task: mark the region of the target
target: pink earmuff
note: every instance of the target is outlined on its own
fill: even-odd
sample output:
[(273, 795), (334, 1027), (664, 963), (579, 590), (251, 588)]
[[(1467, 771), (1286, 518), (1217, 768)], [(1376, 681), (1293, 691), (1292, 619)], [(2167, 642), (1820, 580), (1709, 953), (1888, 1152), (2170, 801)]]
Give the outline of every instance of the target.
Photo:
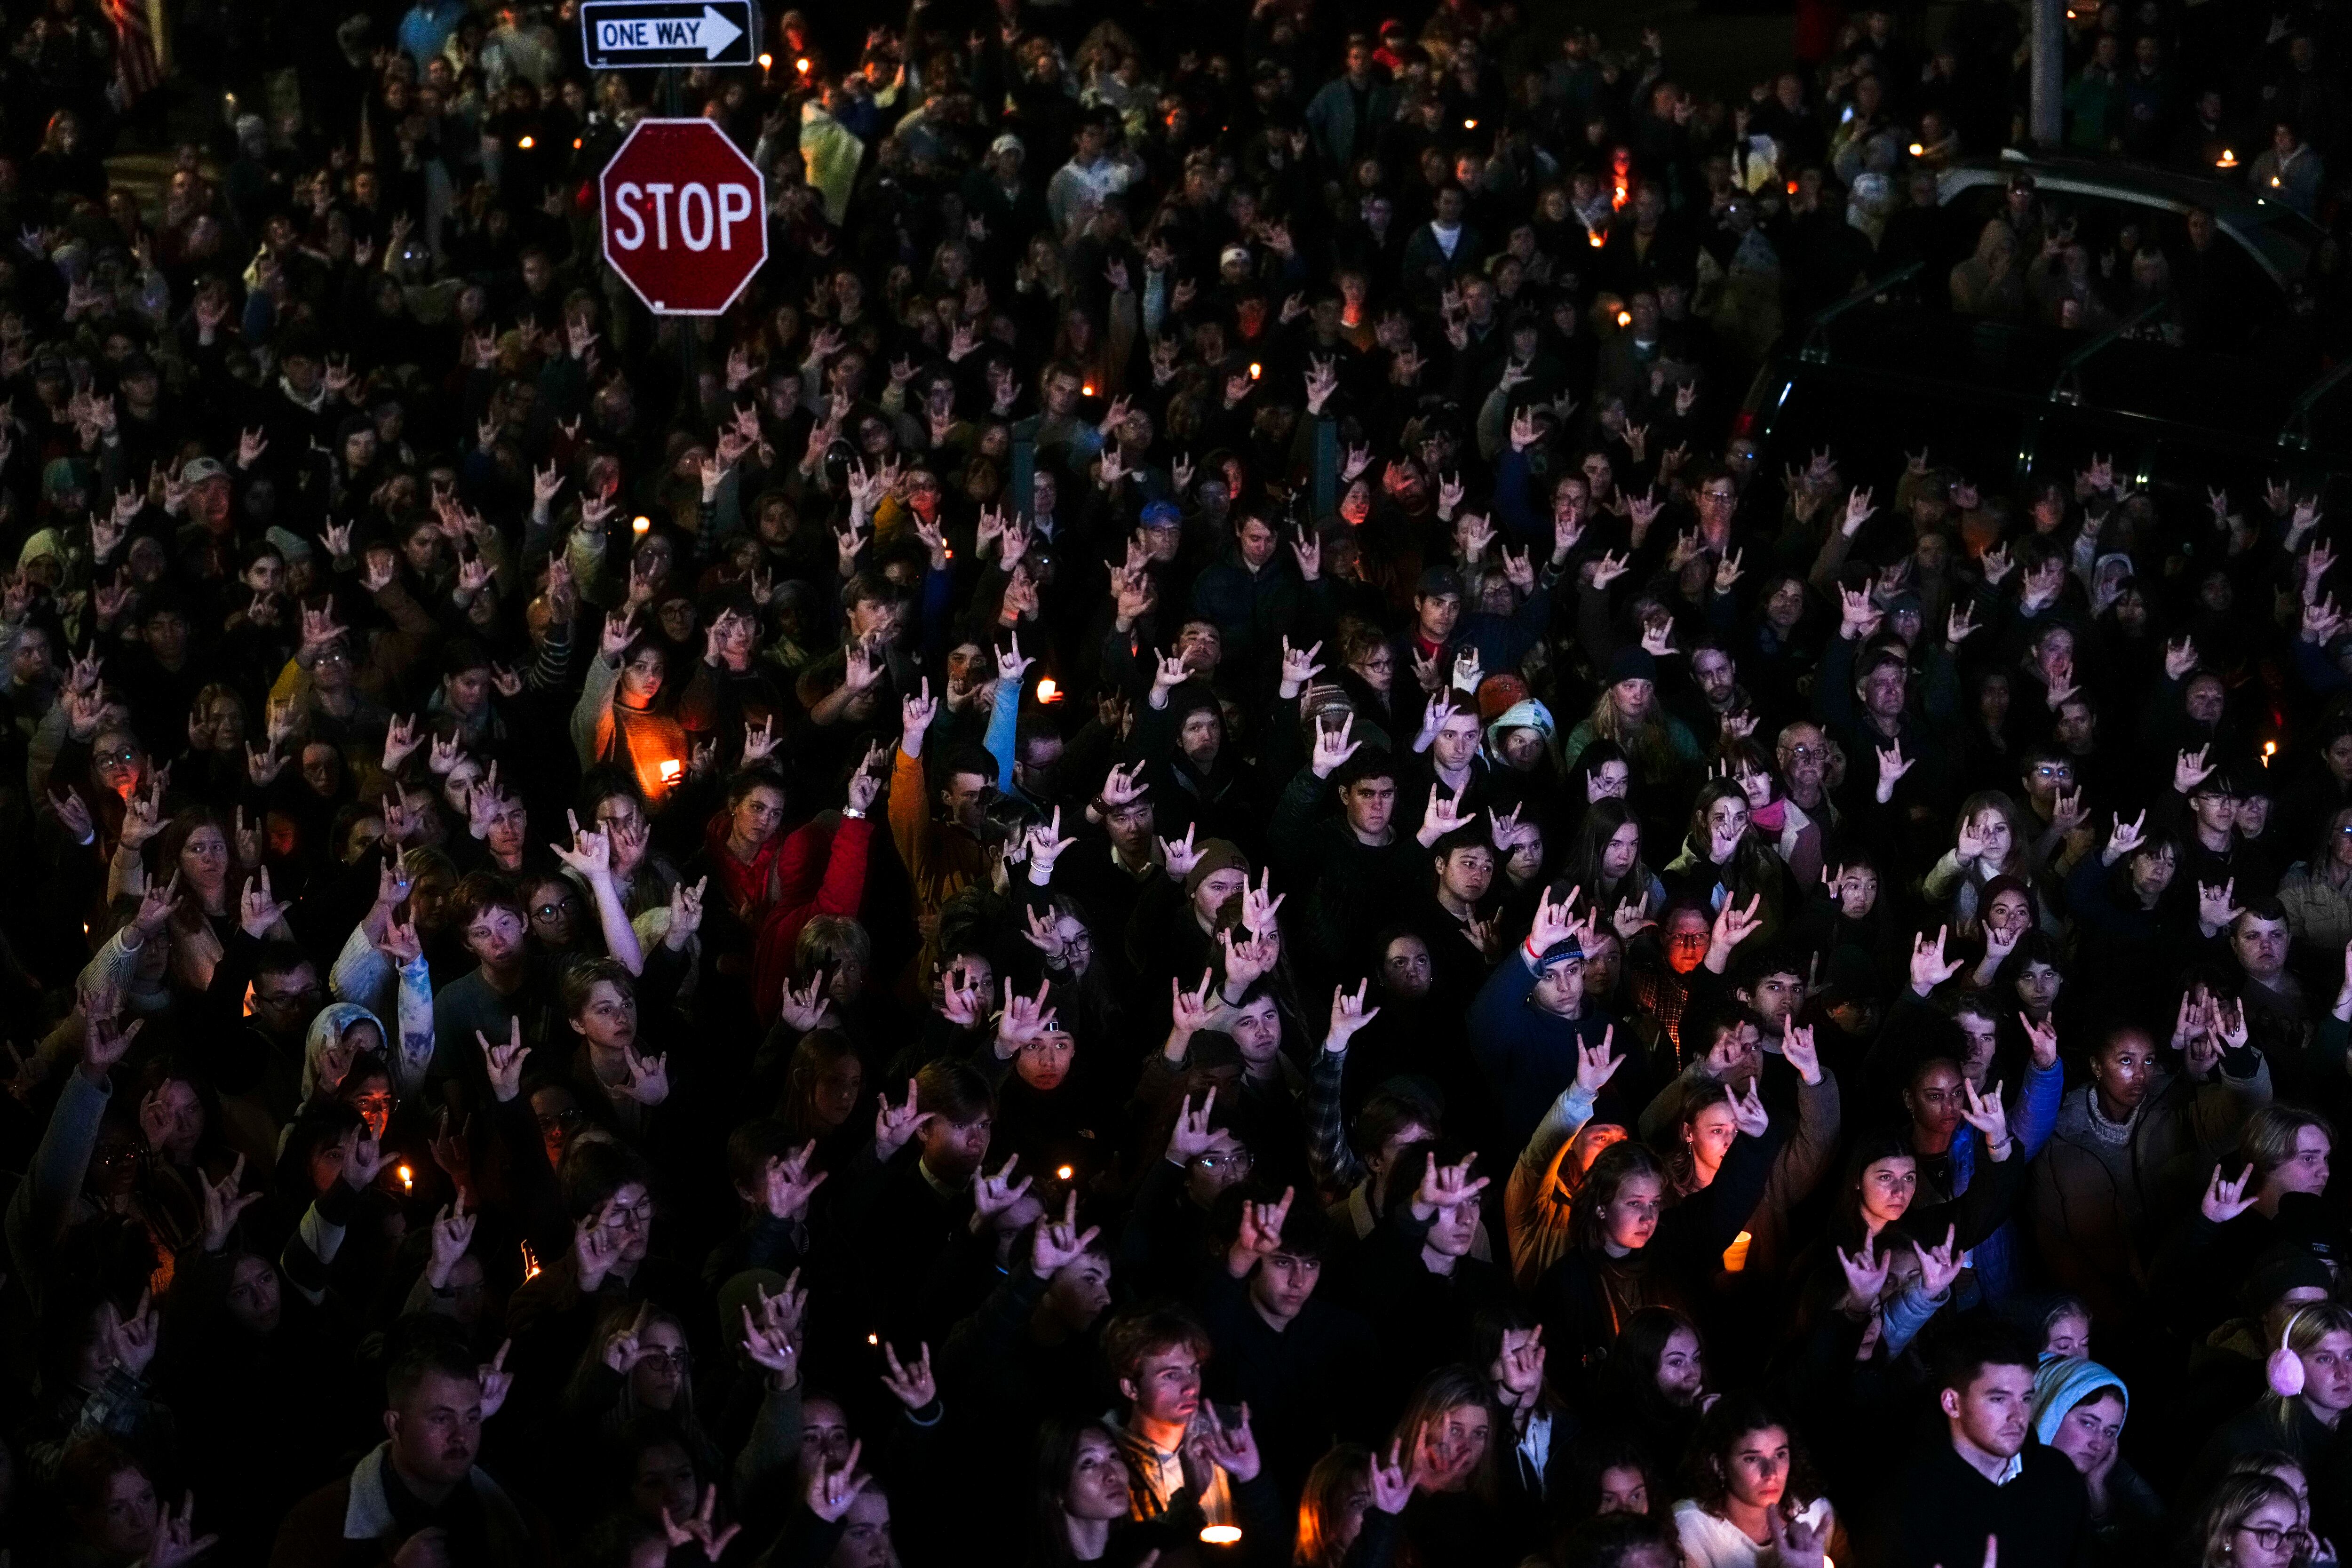
[(2282, 1398), (2292, 1399), (2302, 1394), (2305, 1382), (2305, 1371), (2300, 1357), (2288, 1344), (2294, 1330), (2306, 1308), (2299, 1310), (2291, 1316), (2282, 1331), (2280, 1346), (2266, 1360), (2266, 1378), (2270, 1390)]

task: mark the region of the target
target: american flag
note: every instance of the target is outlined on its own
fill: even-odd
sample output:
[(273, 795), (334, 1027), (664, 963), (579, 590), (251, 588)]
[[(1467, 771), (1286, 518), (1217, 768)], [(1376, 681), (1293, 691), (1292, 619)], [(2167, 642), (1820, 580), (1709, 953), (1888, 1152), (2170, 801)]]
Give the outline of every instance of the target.
[(126, 102), (132, 101), (162, 84), (163, 77), (155, 28), (151, 25), (144, 0), (99, 0), (115, 31), (117, 39), (117, 67)]

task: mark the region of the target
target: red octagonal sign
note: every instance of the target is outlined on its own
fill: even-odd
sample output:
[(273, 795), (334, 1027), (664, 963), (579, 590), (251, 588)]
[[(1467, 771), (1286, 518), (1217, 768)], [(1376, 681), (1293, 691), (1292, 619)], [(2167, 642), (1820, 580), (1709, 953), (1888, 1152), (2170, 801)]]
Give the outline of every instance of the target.
[(634, 127), (599, 177), (604, 258), (656, 314), (714, 315), (727, 310), (767, 258), (768, 244), (761, 177), (756, 166), (710, 121), (700, 119), (646, 119)]

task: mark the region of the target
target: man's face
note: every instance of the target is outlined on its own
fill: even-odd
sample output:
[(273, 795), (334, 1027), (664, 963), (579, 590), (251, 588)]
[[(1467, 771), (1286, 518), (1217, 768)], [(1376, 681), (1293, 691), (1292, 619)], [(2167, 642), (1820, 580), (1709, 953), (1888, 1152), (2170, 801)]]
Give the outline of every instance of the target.
[(1432, 986), (1432, 959), (1427, 946), (1419, 937), (1407, 935), (1396, 938), (1389, 944), (1382, 956), (1382, 983), (1394, 994), (1406, 999), (1414, 999), (1426, 994)]
[(1731, 700), (1736, 684), (1736, 670), (1731, 659), (1721, 651), (1710, 648), (1701, 650), (1693, 656), (1690, 666), (1693, 679), (1710, 705), (1719, 709)]
[(1782, 971), (1765, 974), (1757, 981), (1752, 990), (1738, 993), (1763, 1018), (1767, 1033), (1779, 1035), (1784, 1032), (1788, 1023), (1801, 1011), (1806, 994), (1806, 982), (1803, 976), (1792, 972)]
[(1483, 900), (1491, 887), (1496, 868), (1493, 852), (1483, 843), (1456, 847), (1440, 863), (1438, 880), (1440, 890), (1458, 903), (1474, 906)]
[(2291, 1156), (2273, 1172), (2263, 1185), (2273, 1193), (2321, 1194), (2329, 1180), (2332, 1142), (2327, 1133), (2318, 1127), (2305, 1126), (2297, 1130)]
[(970, 832), (978, 833), (984, 824), (987, 801), (993, 785), (983, 774), (959, 773), (952, 775), (941, 792), (942, 805), (947, 818)]
[(922, 1162), (933, 1175), (950, 1182), (960, 1182), (974, 1174), (984, 1162), (992, 1135), (992, 1117), (984, 1112), (969, 1122), (952, 1122), (940, 1116), (926, 1121), (919, 1134), (923, 1151)]
[(1470, 713), (1457, 710), (1449, 713), (1441, 724), (1433, 747), (1438, 764), (1451, 771), (1466, 767), (1478, 750), (1479, 730), (1476, 717)]
[(1322, 1265), (1318, 1259), (1279, 1250), (1263, 1260), (1250, 1280), (1250, 1291), (1253, 1301), (1265, 1316), (1286, 1324), (1302, 1310), (1318, 1283)]
[(1341, 792), (1341, 803), (1351, 830), (1361, 839), (1373, 841), (1388, 831), (1391, 823), (1396, 795), (1395, 780), (1373, 775), (1352, 782)]
[(1457, 594), (1445, 593), (1431, 595), (1415, 595), (1418, 631), (1425, 641), (1443, 644), (1451, 637), (1461, 613), (1461, 597)]
[(305, 962), (289, 972), (265, 972), (255, 980), (253, 996), (255, 1017), (271, 1033), (285, 1037), (299, 1033), (325, 996), (314, 966)]
[(1252, 1001), (1236, 1014), (1228, 1026), (1228, 1029), (1245, 1062), (1256, 1068), (1271, 1062), (1280, 1046), (1281, 1035), (1279, 1009), (1273, 996), (1261, 996)]
[(1155, 1423), (1171, 1426), (1189, 1423), (1198, 1409), (1201, 1385), (1200, 1360), (1189, 1347), (1178, 1344), (1143, 1357), (1131, 1378), (1121, 1379), (1121, 1392), (1133, 1402), (1137, 1416)]
[(1560, 960), (1546, 965), (1538, 976), (1533, 993), (1534, 1003), (1542, 1011), (1559, 1017), (1572, 1018), (1580, 1013), (1585, 991), (1585, 965), (1580, 956)]
[(2240, 916), (2232, 935), (2232, 948), (2251, 978), (2266, 981), (2274, 978), (2283, 969), (2291, 935), (2284, 921), (2265, 919), (2249, 912)]
[(398, 1406), (384, 1413), (384, 1426), (392, 1443), (392, 1457), (399, 1472), (435, 1486), (451, 1486), (466, 1480), (479, 1452), (482, 1419), (481, 1390), (478, 1381), (430, 1372)]
[(2200, 828), (2208, 833), (2227, 834), (2235, 826), (2238, 804), (2236, 798), (2217, 789), (2196, 794), (2190, 800), (2192, 813)]
[(2033, 1379), (2032, 1367), (1994, 1363), (1983, 1366), (1965, 1389), (1943, 1389), (1939, 1399), (1956, 1441), (1963, 1441), (1982, 1453), (2006, 1460), (2022, 1450), (2029, 1427)]
[(511, 963), (521, 954), (526, 923), (513, 910), (503, 906), (488, 906), (478, 910), (465, 929), (464, 942), (468, 951), (485, 966), (500, 966)]

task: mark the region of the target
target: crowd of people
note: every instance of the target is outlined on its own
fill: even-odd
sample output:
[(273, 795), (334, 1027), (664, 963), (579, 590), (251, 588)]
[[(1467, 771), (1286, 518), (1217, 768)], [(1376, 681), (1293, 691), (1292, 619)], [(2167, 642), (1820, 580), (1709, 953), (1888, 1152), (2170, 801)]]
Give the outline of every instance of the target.
[[(1905, 261), (1932, 262), (1924, 305), (2081, 334), (2173, 288), (2183, 355), (2242, 341), (2230, 237), (2094, 222), (2022, 177), (1958, 235), (1934, 174), (2023, 135), (2022, 17), (2001, 0), (1904, 13), (1799, 7), (1793, 58), (1727, 100), (1685, 86), (1662, 39), (1559, 32), (1509, 0), (1381, 15), (1322, 0), (1204, 6), (947, 0), (772, 17), (757, 68), (594, 74), (564, 8), (50, 0), (12, 7), (0, 73), (0, 711), (3, 1549), (18, 1568), (1016, 1565), (1687, 1568), (2305, 1568), (2352, 1540), (2352, 1243), (2332, 1139), (2352, 1102), (2352, 642), (2337, 499), (2308, 474), (2196, 494), (2121, 460), (1964, 472), (1932, 407), (1914, 448), (1781, 451), (1737, 410), (1748, 374), (1782, 331)], [(2305, 355), (2346, 348), (2332, 168), (2347, 129), (2336, 7), (2145, 4), (2070, 11), (2067, 145), (2274, 190), (2327, 235), (2289, 299)], [(715, 120), (766, 174), (772, 260), (723, 317), (653, 317), (599, 259), (594, 173), (649, 113)], [(109, 157), (177, 150), (160, 192)]]

